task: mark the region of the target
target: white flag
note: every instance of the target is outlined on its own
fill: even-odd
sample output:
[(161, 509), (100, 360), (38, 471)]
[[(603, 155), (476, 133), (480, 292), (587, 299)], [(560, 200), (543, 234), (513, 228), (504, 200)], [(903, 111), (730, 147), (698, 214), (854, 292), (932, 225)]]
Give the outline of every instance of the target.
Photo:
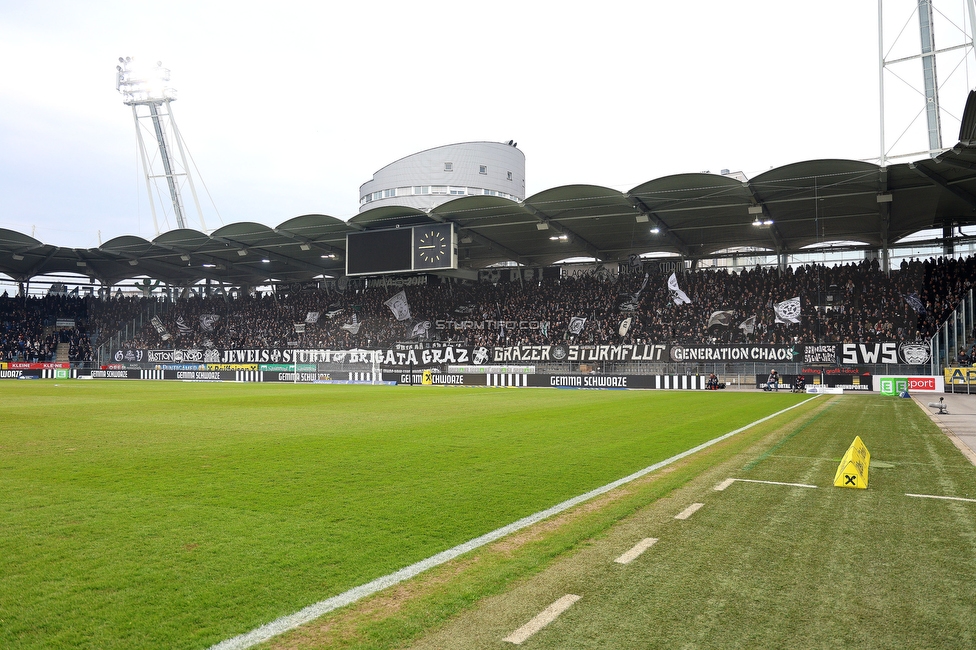
[(408, 303), (405, 291), (401, 290), (401, 291), (383, 303), (391, 309), (396, 319), (399, 321), (409, 320), (411, 317)]
[(775, 314), (775, 323), (800, 323), (801, 310), (800, 297), (793, 298), (776, 304), (773, 307)]
[(690, 304), (691, 302), (690, 298), (679, 288), (675, 273), (672, 273), (668, 280), (668, 287), (671, 292), (672, 290), (672, 298), (675, 304), (678, 305), (685, 303)]
[(352, 322), (341, 325), (340, 328), (349, 332), (354, 335), (358, 334), (361, 324), (358, 320), (357, 314), (354, 313), (352, 316)]
[(310, 324), (316, 324), (320, 316), (320, 312), (316, 311), (309, 311), (306, 316), (305, 323)]
[(618, 330), (619, 336), (624, 337), (630, 329), (632, 322), (632, 317), (626, 317), (620, 324)]

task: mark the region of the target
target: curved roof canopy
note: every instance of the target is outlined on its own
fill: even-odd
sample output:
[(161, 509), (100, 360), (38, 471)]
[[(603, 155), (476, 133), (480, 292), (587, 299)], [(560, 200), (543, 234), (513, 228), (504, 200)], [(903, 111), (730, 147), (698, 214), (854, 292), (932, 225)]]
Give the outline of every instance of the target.
[[(346, 221), (318, 213), (296, 217), (272, 228), (254, 222), (233, 223), (208, 234), (193, 230), (173, 230), (151, 240), (121, 235), (93, 249), (74, 249), (45, 244), (16, 231), (0, 229), (0, 271), (21, 282), (46, 273), (78, 273), (108, 285), (144, 275), (180, 287), (206, 278), (235, 286), (307, 281), (322, 275), (338, 277), (345, 272), (345, 239), (348, 232), (451, 221), (458, 231), (460, 268), (474, 270), (506, 261), (542, 267), (572, 257), (591, 257), (606, 261), (625, 260), (632, 254), (669, 251), (691, 259), (706, 258), (728, 248), (753, 247), (783, 254), (800, 252), (804, 247), (832, 242), (858, 242), (866, 249), (890, 247), (900, 239), (929, 227), (946, 228), (976, 224), (976, 139), (969, 139), (964, 125), (963, 140), (937, 158), (884, 167), (852, 160), (813, 160), (775, 168), (746, 182), (711, 174), (679, 174), (648, 181), (625, 193), (594, 185), (570, 185), (545, 190), (518, 203), (492, 196), (462, 196), (426, 212), (412, 208), (388, 206), (362, 212)], [(976, 102), (970, 101), (965, 114), (976, 124)]]

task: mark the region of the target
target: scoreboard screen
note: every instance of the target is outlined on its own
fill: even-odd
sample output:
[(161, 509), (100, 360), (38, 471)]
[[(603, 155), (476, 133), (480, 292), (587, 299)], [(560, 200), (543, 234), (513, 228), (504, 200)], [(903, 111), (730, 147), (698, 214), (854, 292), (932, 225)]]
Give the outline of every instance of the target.
[(453, 269), (457, 269), (457, 248), (453, 223), (438, 223), (430, 225), (352, 233), (346, 235), (346, 276), (384, 274)]

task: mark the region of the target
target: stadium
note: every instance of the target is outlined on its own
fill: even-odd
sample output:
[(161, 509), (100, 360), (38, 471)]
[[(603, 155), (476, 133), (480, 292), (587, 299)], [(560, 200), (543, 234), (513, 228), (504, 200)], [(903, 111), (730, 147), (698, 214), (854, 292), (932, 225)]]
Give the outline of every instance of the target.
[[(971, 647), (976, 639), (976, 300), (976, 96), (972, 92), (963, 110), (956, 144), (907, 163), (828, 159), (791, 163), (748, 178), (742, 173), (683, 173), (647, 180), (625, 191), (584, 183), (525, 193), (526, 158), (515, 142), (464, 142), (432, 147), (383, 166), (359, 188), (359, 213), (348, 219), (305, 213), (271, 227), (251, 221), (195, 230), (186, 222), (151, 239), (121, 235), (92, 248), (67, 248), (0, 227), (0, 280), (13, 290), (0, 298), (0, 648), (379, 648), (912, 647)], [(167, 170), (162, 176), (164, 202), (179, 215), (192, 184), (177, 141), (166, 95), (142, 95), (126, 59), (119, 59), (118, 86), (137, 121), (150, 120)]]

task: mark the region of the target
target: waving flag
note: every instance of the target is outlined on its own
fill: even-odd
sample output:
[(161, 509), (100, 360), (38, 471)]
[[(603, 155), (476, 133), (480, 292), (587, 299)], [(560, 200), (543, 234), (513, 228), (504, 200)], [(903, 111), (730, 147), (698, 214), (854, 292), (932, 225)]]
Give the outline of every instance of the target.
[(801, 310), (800, 297), (795, 297), (772, 306), (775, 313), (775, 323), (800, 323)]
[(680, 305), (683, 303), (691, 304), (691, 300), (679, 287), (675, 273), (672, 273), (668, 280), (668, 288), (672, 293), (672, 299), (676, 305)]
[(405, 291), (402, 290), (383, 303), (389, 307), (398, 321), (410, 320), (411, 316), (410, 311)]
[(737, 328), (742, 330), (744, 334), (749, 335), (753, 334), (755, 330), (756, 324), (756, 316), (754, 315), (740, 323)]

